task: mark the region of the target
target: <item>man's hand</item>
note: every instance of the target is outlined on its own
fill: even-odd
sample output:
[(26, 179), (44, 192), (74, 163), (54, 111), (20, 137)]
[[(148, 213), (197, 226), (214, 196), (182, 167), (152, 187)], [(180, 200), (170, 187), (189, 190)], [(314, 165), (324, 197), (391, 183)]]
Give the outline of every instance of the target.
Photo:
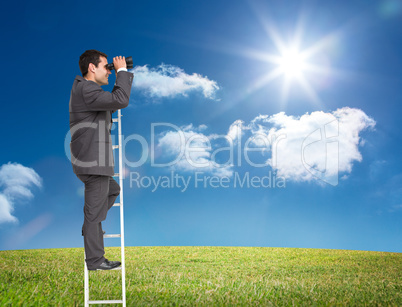
[(119, 57), (114, 57), (113, 59), (113, 63), (116, 74), (117, 76), (117, 72), (119, 68), (127, 68), (126, 65), (125, 57), (123, 55), (123, 57), (121, 56), (117, 56)]

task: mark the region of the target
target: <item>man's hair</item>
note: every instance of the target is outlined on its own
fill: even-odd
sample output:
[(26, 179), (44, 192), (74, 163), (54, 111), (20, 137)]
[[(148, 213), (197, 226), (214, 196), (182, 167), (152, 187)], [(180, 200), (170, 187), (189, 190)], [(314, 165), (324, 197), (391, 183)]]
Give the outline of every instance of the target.
[(97, 67), (101, 60), (100, 59), (101, 56), (107, 58), (107, 55), (105, 53), (95, 50), (86, 50), (80, 57), (79, 62), (79, 66), (83, 77), (87, 76), (88, 71), (88, 67), (90, 63), (92, 63)]

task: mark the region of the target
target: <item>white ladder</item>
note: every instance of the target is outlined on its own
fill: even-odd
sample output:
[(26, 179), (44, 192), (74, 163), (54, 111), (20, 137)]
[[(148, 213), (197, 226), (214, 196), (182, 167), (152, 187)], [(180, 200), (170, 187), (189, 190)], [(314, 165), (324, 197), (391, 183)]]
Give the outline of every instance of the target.
[(120, 192), (119, 196), (120, 202), (114, 204), (113, 207), (120, 206), (120, 234), (114, 234), (104, 235), (104, 238), (121, 238), (121, 267), (113, 270), (121, 270), (122, 278), (122, 300), (89, 300), (89, 274), (87, 266), (84, 259), (84, 290), (85, 306), (87, 307), (91, 304), (114, 304), (119, 303), (126, 307), (126, 299), (125, 276), (125, 264), (124, 241), (124, 221), (123, 198), (123, 178), (122, 151), (122, 144), (121, 111), (119, 108), (117, 118), (113, 118), (113, 122), (118, 122), (118, 145), (113, 145), (113, 149), (118, 149), (119, 151), (118, 160), (119, 158), (119, 173), (115, 173), (113, 177), (119, 177)]

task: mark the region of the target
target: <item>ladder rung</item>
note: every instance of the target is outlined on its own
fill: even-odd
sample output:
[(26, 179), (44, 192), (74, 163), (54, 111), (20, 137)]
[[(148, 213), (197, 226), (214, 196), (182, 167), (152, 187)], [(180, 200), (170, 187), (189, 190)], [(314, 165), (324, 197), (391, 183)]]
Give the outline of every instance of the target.
[(118, 149), (119, 147), (119, 145), (112, 145), (112, 149)]
[(117, 206), (115, 207), (120, 206), (122, 205), (120, 203), (116, 203), (112, 206), (114, 207)]
[(118, 122), (118, 118), (112, 118), (113, 122)]
[(119, 175), (119, 173), (116, 173), (112, 176), (114, 177), (118, 177)]
[(123, 301), (121, 300), (92, 300), (91, 302), (91, 300), (87, 302), (90, 304), (106, 304), (121, 303), (122, 305)]
[(106, 234), (102, 237), (107, 238), (120, 238), (121, 236), (121, 234), (112, 234), (106, 235)]

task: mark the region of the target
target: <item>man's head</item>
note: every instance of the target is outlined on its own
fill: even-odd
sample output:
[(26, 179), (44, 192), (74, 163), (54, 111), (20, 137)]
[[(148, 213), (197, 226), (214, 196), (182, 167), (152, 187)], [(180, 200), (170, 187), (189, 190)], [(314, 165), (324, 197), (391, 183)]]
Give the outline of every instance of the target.
[(108, 76), (112, 73), (106, 67), (108, 63), (107, 60), (107, 55), (99, 51), (95, 50), (86, 50), (80, 57), (79, 64), (81, 72), (84, 78), (95, 82), (100, 85), (108, 85)]

